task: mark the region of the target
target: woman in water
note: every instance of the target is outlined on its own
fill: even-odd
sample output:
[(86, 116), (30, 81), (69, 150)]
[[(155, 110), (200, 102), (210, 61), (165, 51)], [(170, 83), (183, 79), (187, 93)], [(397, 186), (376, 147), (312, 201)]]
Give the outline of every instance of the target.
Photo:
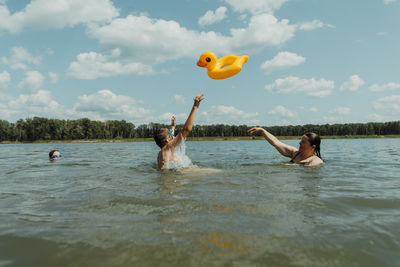
[(255, 133), (261, 133), (268, 142), (273, 146), (284, 156), (291, 158), (290, 162), (300, 164), (307, 166), (314, 166), (319, 165), (323, 163), (320, 153), (320, 146), (321, 140), (319, 135), (314, 133), (307, 133), (303, 135), (299, 144), (300, 145), (298, 149), (292, 146), (287, 145), (278, 140), (276, 137), (264, 129), (262, 128), (256, 127), (252, 128), (248, 131), (251, 135)]

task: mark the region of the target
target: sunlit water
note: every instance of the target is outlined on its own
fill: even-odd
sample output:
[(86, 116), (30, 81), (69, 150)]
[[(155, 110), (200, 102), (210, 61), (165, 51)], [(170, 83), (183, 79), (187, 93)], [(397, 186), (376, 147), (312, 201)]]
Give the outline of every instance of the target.
[[(283, 157), (265, 141), (186, 142), (187, 161), (184, 165), (191, 167), (159, 172), (156, 166), (157, 146), (153, 143), (100, 143), (0, 145), (0, 266), (400, 266), (400, 139), (362, 139), (358, 140), (323, 140), (322, 155), (327, 162), (321, 167), (310, 168), (285, 164), (290, 160)], [(48, 152), (55, 148), (60, 149), (64, 157), (55, 163), (48, 160)], [(297, 147), (299, 141), (284, 141)]]

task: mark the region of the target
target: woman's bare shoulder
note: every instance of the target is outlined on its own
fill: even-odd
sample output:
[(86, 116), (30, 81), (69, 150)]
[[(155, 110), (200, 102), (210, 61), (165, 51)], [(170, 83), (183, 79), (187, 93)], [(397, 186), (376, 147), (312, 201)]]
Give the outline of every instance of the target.
[(308, 166), (315, 166), (323, 164), (323, 160), (317, 156), (315, 155), (305, 160), (306, 161), (305, 165)]

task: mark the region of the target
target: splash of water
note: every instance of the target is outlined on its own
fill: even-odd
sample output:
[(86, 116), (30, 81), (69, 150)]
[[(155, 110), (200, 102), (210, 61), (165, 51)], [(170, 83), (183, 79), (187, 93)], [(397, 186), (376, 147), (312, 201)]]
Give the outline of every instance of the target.
[(193, 164), (189, 157), (186, 154), (186, 146), (185, 139), (184, 139), (179, 146), (175, 148), (174, 155), (175, 161), (168, 162), (166, 163), (164, 168), (167, 169), (180, 170), (188, 168), (193, 168), (198, 167), (194, 164)]

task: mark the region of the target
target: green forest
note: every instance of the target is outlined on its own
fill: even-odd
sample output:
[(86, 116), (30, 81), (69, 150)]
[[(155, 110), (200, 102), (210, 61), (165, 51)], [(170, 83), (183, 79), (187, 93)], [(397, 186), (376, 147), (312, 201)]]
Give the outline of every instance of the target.
[[(5, 120), (0, 120), (0, 141), (32, 142), (38, 140), (73, 140), (96, 139), (116, 139), (149, 138), (153, 137), (155, 131), (162, 127), (169, 128), (169, 125), (154, 123), (145, 124), (137, 126), (124, 120), (95, 121), (85, 118), (74, 120), (64, 120), (33, 117), (34, 118), (21, 119), (14, 123), (11, 123)], [(277, 136), (300, 136), (307, 132), (315, 132), (322, 136), (358, 136), (387, 135), (400, 135), (400, 121), (394, 121), (392, 122), (382, 122), (335, 124), (311, 125), (313, 124), (291, 126), (276, 126), (262, 127)], [(194, 125), (191, 133), (188, 137), (233, 137), (248, 136), (247, 130), (253, 126), (241, 125), (231, 125), (218, 124), (214, 125)], [(177, 125), (177, 133), (184, 125)]]

